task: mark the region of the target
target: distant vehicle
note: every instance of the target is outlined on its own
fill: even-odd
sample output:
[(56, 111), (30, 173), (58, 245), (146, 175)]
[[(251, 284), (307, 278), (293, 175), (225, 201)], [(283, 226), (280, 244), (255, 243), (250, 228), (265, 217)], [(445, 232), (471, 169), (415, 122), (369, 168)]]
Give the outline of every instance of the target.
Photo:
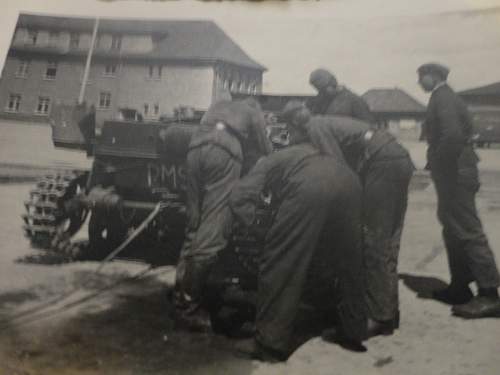
[(471, 112), (474, 124), (474, 132), (472, 138), (473, 143), (478, 147), (489, 147), (493, 143), (500, 143), (500, 108), (489, 108), (472, 108)]

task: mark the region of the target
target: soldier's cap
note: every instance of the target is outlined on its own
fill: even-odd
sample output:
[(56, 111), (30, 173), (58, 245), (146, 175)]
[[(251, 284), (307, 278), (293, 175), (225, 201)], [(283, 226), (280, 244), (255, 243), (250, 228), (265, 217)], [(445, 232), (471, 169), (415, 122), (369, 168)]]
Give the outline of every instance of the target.
[[(304, 102), (296, 99), (288, 101), (283, 110), (281, 114), (281, 119), (291, 125), (297, 125), (301, 126), (305, 124), (309, 119), (310, 113)], [(294, 118), (300, 111), (301, 115), (297, 122), (300, 124), (293, 124), (290, 120)]]
[(419, 75), (430, 74), (435, 74), (439, 76), (443, 79), (446, 80), (450, 71), (447, 67), (441, 64), (437, 63), (428, 63), (421, 65), (417, 70), (417, 71)]
[(325, 88), (326, 87), (331, 84), (331, 85), (335, 86), (337, 85), (337, 81), (334, 75), (327, 70), (325, 69), (320, 68), (313, 71), (310, 75), (310, 76), (309, 80), (310, 84), (319, 89)]

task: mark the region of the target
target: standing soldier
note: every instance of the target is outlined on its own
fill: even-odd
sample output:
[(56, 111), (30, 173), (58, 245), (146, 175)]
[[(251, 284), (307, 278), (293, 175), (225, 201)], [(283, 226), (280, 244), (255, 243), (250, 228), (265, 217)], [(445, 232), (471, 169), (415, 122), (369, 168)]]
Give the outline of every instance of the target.
[(327, 70), (323, 69), (317, 69), (310, 74), (310, 84), (318, 91), (318, 95), (312, 99), (308, 106), (312, 113), (316, 115), (337, 115), (346, 116), (372, 123), (374, 119), (367, 104), (363, 99), (346, 88), (338, 85), (335, 76)]
[(399, 144), (393, 136), (382, 130), (372, 131), (368, 123), (342, 116), (319, 116), (311, 117), (307, 108), (297, 102), (297, 110), (291, 118), (292, 122), (304, 122), (313, 145), (324, 154), (336, 156), (340, 153), (351, 168), (359, 174), (363, 187), (364, 256), (366, 278), (366, 297), (369, 317), (368, 326), (368, 335), (391, 334), (399, 324), (397, 265), (404, 220), (407, 207), (408, 188), (414, 167), (408, 152)]
[(177, 269), (176, 284), (176, 301), (180, 319), (193, 329), (204, 329), (209, 327), (209, 314), (202, 308), (203, 290), (210, 272), (219, 252), (227, 246), (232, 224), (228, 200), (233, 185), (240, 177), (243, 169), (249, 169), (249, 158), (254, 163), (259, 156), (267, 155), (272, 149), (266, 137), (262, 114), (258, 108), (246, 102), (221, 102), (212, 106), (202, 119), (200, 129), (192, 136), (187, 157), (187, 224), (186, 237)]
[[(249, 227), (255, 220), (255, 210), (263, 191), (270, 191), (277, 209), (272, 224), (264, 238), (264, 247), (259, 257), (259, 267), (256, 330), (255, 340), (240, 343), (239, 351), (259, 360), (285, 360), (294, 349), (292, 340), (295, 322), (308, 278), (317, 269), (315, 260), (321, 263), (321, 268), (338, 275), (338, 288), (340, 300), (337, 309), (341, 324), (337, 341), (359, 348), (366, 335), (366, 319), (363, 296), (362, 257), (360, 240), (361, 188), (358, 178), (343, 162), (319, 153), (309, 142), (304, 128), (289, 126), (290, 138), (293, 145), (258, 162), (248, 175), (235, 184), (231, 197), (231, 207), (236, 217)], [(335, 278), (326, 277), (333, 289)]]
[[(443, 228), (443, 236), (447, 252), (451, 278), (450, 284), (446, 289), (434, 292), (435, 298), (457, 306), (451, 308), (454, 314), (467, 318), (480, 318), (500, 314), (500, 300), (498, 296), (499, 276), (493, 253), (490, 248), (475, 206), (475, 195), (480, 187), (477, 164), (479, 160), (472, 147), (470, 139), (472, 132), (472, 122), (465, 104), (446, 83), (449, 69), (439, 64), (431, 63), (418, 67), (419, 83), (425, 92), (432, 92), (428, 105), (425, 126), (428, 145), (427, 157), (432, 179), (436, 188), (438, 199), (438, 207), (437, 214)], [(479, 295), (474, 298), (469, 286), (472, 281), (476, 281)]]

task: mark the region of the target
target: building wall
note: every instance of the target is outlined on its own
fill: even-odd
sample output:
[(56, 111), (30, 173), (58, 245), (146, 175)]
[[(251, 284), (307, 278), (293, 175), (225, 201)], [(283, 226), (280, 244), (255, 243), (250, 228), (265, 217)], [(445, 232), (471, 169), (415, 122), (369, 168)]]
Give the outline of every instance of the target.
[[(116, 60), (93, 61), (85, 94), (85, 101), (96, 106), (98, 120), (102, 121), (117, 114), (120, 107), (128, 107), (143, 112), (145, 103), (149, 104), (152, 113), (155, 104), (159, 105), (158, 117), (163, 114), (171, 115), (174, 108), (183, 105), (206, 110), (213, 101), (214, 71), (213, 66), (179, 65), (162, 65), (161, 77), (149, 78), (149, 65), (145, 62), (120, 62)], [(20, 94), (22, 98), (19, 110), (19, 115), (42, 117), (35, 113), (40, 96), (49, 97), (52, 105), (58, 101), (69, 103), (77, 101), (84, 71), (84, 58), (58, 61), (56, 79), (48, 80), (44, 77), (48, 59), (31, 58), (27, 76), (23, 78), (15, 77), (21, 58), (9, 56), (5, 62), (2, 84), (0, 88), (0, 109), (5, 115), (9, 94)], [(111, 106), (106, 109), (99, 108), (99, 97), (101, 92), (109, 92), (111, 96)], [(116, 73), (112, 76), (105, 76), (105, 65), (117, 64)], [(154, 64), (155, 74), (159, 64)]]
[[(161, 115), (172, 115), (174, 108), (181, 106), (190, 106), (199, 109), (206, 109), (214, 102), (231, 98), (231, 93), (260, 93), (262, 88), (262, 71), (243, 67), (227, 63), (203, 64), (195, 62), (175, 63), (162, 62), (158, 59), (149, 61), (119, 57), (121, 53), (112, 53), (105, 57), (97, 52), (93, 59), (85, 94), (85, 101), (96, 106), (98, 122), (114, 117), (121, 107), (133, 108), (143, 114), (145, 105), (149, 104), (150, 112), (149, 118), (157, 118)], [(83, 76), (86, 54), (91, 44), (91, 31), (79, 33), (78, 49), (82, 53), (64, 55), (60, 53), (76, 48), (70, 44), (72, 32), (66, 31), (54, 33), (47, 30), (38, 30), (36, 44), (31, 43), (28, 28), (17, 28), (11, 45), (16, 48), (10, 51), (4, 66), (3, 79), (0, 89), (0, 116), (16, 116), (48, 120), (48, 115), (36, 113), (40, 97), (49, 97), (51, 106), (59, 101), (70, 103), (77, 101)], [(125, 35), (102, 33), (96, 39), (96, 52), (111, 50), (113, 37), (121, 37), (120, 51), (126, 54), (138, 54), (150, 52), (154, 46), (152, 35)], [(21, 103), (17, 115), (5, 110), (10, 94), (21, 94)], [(55, 80), (46, 79), (45, 74), (49, 58), (57, 62), (57, 71)], [(99, 97), (102, 92), (110, 93), (111, 99), (109, 108), (99, 108)], [(29, 68), (25, 77), (15, 76), (22, 60), (29, 61)], [(117, 65), (116, 72), (111, 76), (105, 74), (105, 65)], [(149, 66), (154, 66), (153, 78), (149, 72)], [(161, 64), (161, 75), (158, 75), (158, 68)], [(154, 113), (157, 104), (159, 113)]]
[(0, 88), (0, 109), (5, 113), (10, 94), (17, 94), (21, 95), (21, 100), (19, 113), (28, 116), (44, 116), (35, 114), (39, 97), (49, 97), (52, 104), (57, 100), (72, 101), (76, 102), (78, 95), (83, 69), (83, 63), (79, 64), (72, 62), (59, 61), (57, 67), (56, 79), (52, 80), (46, 80), (45, 75), (47, 64), (47, 59), (30, 59), (27, 76), (23, 78), (16, 76), (16, 72), (20, 63), (21, 59), (9, 56), (6, 60), (4, 67), (2, 84)]
[[(159, 114), (172, 115), (174, 108), (181, 106), (190, 106), (200, 109), (207, 109), (212, 102), (212, 92), (214, 73), (212, 66), (168, 65), (163, 65), (161, 77), (149, 78), (149, 66), (141, 64), (127, 64), (122, 66), (119, 77), (117, 77), (115, 84), (116, 89), (117, 105), (121, 107), (128, 107), (136, 109), (142, 113), (144, 109), (144, 104), (148, 103), (151, 107), (159, 103)], [(153, 66), (157, 69), (157, 64)]]

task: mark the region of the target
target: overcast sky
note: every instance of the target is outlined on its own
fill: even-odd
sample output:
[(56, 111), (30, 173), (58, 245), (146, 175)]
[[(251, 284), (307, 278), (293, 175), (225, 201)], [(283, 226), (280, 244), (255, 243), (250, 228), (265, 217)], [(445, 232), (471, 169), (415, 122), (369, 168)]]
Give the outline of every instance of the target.
[(450, 83), (458, 90), (500, 81), (500, 0), (353, 0), (266, 2), (250, 3), (246, 2), (147, 1), (48, 0), (1, 0), (0, 25), (0, 63), (2, 68), (19, 12), (30, 12), (82, 16), (95, 16), (139, 18), (179, 18), (212, 19), (222, 28), (253, 58), (269, 69), (264, 75), (264, 93), (313, 93), (308, 81), (309, 72), (318, 67), (328, 68), (337, 75), (338, 80), (360, 94), (373, 87), (400, 87), (425, 103), (427, 96), (422, 93), (416, 82), (416, 68), (422, 63), (430, 61), (442, 62), (451, 68)]

